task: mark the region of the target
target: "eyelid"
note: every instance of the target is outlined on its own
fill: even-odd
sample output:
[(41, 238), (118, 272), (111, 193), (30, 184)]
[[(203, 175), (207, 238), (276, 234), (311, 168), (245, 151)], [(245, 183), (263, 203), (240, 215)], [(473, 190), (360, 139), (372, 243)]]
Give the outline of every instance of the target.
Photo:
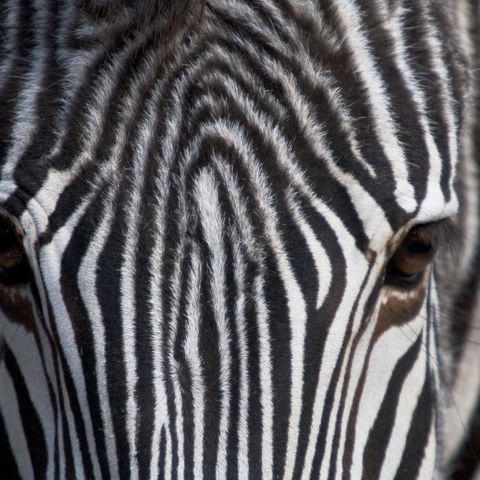
[(449, 253), (455, 257), (461, 240), (461, 231), (457, 224), (451, 217), (429, 223), (421, 224), (415, 226), (408, 232), (414, 234), (417, 229), (423, 237), (429, 238), (440, 248), (446, 248)]

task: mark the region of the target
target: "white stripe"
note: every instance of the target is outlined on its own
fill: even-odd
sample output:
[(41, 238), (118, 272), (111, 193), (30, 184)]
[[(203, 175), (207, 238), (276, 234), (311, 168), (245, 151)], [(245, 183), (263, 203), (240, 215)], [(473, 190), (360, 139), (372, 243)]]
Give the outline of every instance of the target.
[(219, 385), (221, 393), (219, 431), (216, 472), (217, 478), (226, 478), (227, 454), (226, 450), (228, 429), (228, 415), (230, 407), (230, 391), (229, 376), (231, 369), (230, 334), (227, 322), (227, 312), (224, 295), (225, 289), (225, 266), (226, 260), (222, 236), (225, 231), (217, 189), (212, 172), (202, 169), (196, 178), (194, 184), (194, 192), (200, 216), (200, 221), (205, 240), (211, 252), (211, 259), (210, 286), (212, 296), (211, 300), (218, 333), (218, 343), (220, 362), (220, 372)]
[(182, 346), (190, 371), (193, 402), (194, 448), (194, 464), (193, 475), (195, 479), (203, 480), (203, 454), (204, 430), (205, 387), (202, 375), (202, 363), (199, 348), (199, 341), (201, 325), (200, 302), (200, 289), (202, 273), (202, 265), (198, 248), (194, 248), (191, 257), (191, 269), (189, 273), (189, 277), (187, 299), (187, 316), (186, 337)]
[(272, 384), (271, 341), (269, 333), (269, 323), (276, 320), (269, 317), (269, 313), (264, 294), (264, 280), (257, 276), (255, 280), (254, 288), (256, 303), (256, 315), (258, 332), (259, 354), (260, 399), (262, 419), (262, 480), (268, 480), (272, 478), (273, 470), (273, 400), (272, 396), (273, 388)]
[(239, 389), (239, 410), (238, 431), (237, 435), (238, 443), (238, 479), (249, 478), (248, 443), (248, 401), (250, 392), (249, 387), (248, 362), (247, 327), (244, 310), (246, 304), (245, 287), (245, 263), (240, 253), (238, 244), (236, 241), (233, 246), (234, 250), (234, 264), (235, 268), (234, 272), (238, 295), (236, 299), (235, 315), (236, 321), (236, 328), (238, 340), (240, 370)]

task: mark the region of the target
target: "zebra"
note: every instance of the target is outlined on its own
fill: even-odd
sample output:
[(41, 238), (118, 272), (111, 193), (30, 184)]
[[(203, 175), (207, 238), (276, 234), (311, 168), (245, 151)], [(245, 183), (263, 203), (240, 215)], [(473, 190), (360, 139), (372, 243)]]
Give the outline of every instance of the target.
[(472, 454), (480, 379), (479, 230), (479, 0), (2, 0), (0, 7), (0, 465), (2, 478), (45, 479), (413, 479), (472, 478), (477, 464)]

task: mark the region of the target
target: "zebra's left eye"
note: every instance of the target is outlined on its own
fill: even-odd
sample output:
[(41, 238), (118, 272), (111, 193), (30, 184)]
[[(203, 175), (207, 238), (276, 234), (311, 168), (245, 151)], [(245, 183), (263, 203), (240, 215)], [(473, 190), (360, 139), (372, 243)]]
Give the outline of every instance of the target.
[(430, 224), (418, 225), (411, 229), (388, 263), (386, 271), (385, 284), (396, 287), (403, 288), (412, 288), (420, 284), (424, 277), (424, 273), (432, 261), (439, 246), (439, 235), (437, 234), (438, 224)]
[(5, 218), (0, 218), (0, 283), (9, 286), (26, 283), (31, 280), (31, 271), (26, 256), (13, 226)]

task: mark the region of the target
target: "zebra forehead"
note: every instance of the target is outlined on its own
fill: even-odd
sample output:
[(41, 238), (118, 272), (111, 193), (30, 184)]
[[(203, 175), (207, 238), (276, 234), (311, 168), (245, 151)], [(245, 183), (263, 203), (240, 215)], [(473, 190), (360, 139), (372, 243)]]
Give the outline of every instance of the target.
[[(230, 149), (230, 157), (239, 152), (260, 161), (263, 167), (274, 164), (279, 174), (271, 177), (281, 183), (281, 174), (305, 183), (322, 185), (326, 202), (343, 203), (355, 210), (369, 239), (384, 224), (386, 236), (412, 218), (423, 223), (455, 212), (456, 200), (452, 185), (458, 148), (457, 143), (454, 102), (462, 99), (463, 87), (453, 88), (465, 70), (459, 67), (459, 57), (448, 42), (426, 55), (424, 50), (438, 34), (429, 27), (410, 38), (397, 38), (395, 31), (413, 21), (408, 15), (426, 15), (424, 8), (392, 9), (367, 2), (358, 5), (335, 2), (295, 4), (285, 7), (293, 17), (288, 21), (270, 4), (257, 15), (245, 2), (219, 1), (205, 8), (204, 19), (180, 35), (189, 44), (175, 43), (170, 52), (167, 44), (138, 39), (113, 44), (87, 54), (93, 58), (69, 66), (72, 85), (45, 93), (46, 103), (65, 97), (63, 108), (71, 110), (75, 102), (86, 105), (74, 111), (82, 114), (68, 136), (55, 132), (66, 146), (38, 143), (23, 156), (21, 166), (28, 174), (18, 176), (19, 182), (43, 184), (45, 170), (61, 168), (83, 148), (77, 137), (90, 139), (90, 144), (108, 144), (107, 133), (84, 125), (101, 124), (109, 103), (115, 102), (123, 117), (119, 121), (128, 122), (134, 101), (138, 110), (147, 97), (146, 108), (162, 113), (163, 118), (151, 119), (143, 124), (144, 131), (157, 131), (163, 161), (169, 148), (180, 149), (176, 156), (188, 162), (203, 152)], [(86, 11), (112, 22), (140, 21), (148, 34), (147, 22), (155, 23), (156, 16), (175, 15), (185, 21), (184, 12), (193, 8), (190, 2), (147, 1), (143, 2), (79, 0), (76, 4)], [(85, 88), (77, 98), (69, 98), (69, 90), (85, 74), (98, 88)], [(125, 138), (125, 131), (115, 139), (120, 148), (135, 142), (140, 148), (147, 139), (139, 133), (132, 139)], [(174, 139), (162, 134), (178, 127), (178, 115), (183, 115), (183, 131)], [(112, 95), (116, 85), (109, 77), (131, 82), (132, 88), (122, 85), (117, 96)], [(161, 97), (165, 80), (172, 85), (170, 97), (163, 104)], [(444, 113), (438, 117), (429, 114), (434, 101), (440, 102)], [(81, 29), (77, 33), (79, 42), (96, 37)], [(89, 48), (85, 42), (76, 52), (80, 58)], [(442, 55), (451, 55), (452, 65), (442, 64)], [(238, 70), (233, 72), (229, 66), (231, 56), (238, 64)], [(207, 121), (198, 120), (198, 110), (203, 110)], [(44, 184), (45, 198), (55, 198)], [(150, 98), (140, 94), (142, 90), (153, 90)], [(122, 105), (122, 90), (131, 103)], [(101, 61), (102, 69), (95, 70), (96, 61)], [(55, 126), (61, 130), (64, 121), (57, 121)], [(294, 22), (299, 22), (302, 28), (294, 30)], [(340, 186), (332, 187), (327, 176)], [(112, 59), (102, 63), (102, 55)], [(60, 108), (53, 116), (61, 118)], [(51, 134), (46, 126), (45, 139)], [(164, 49), (160, 60), (157, 52)], [(392, 52), (385, 51), (385, 42)], [(62, 162), (56, 153), (61, 150)], [(364, 188), (363, 183), (376, 187)], [(108, 35), (116, 37), (113, 29)], [(97, 151), (90, 154), (105, 155)]]

